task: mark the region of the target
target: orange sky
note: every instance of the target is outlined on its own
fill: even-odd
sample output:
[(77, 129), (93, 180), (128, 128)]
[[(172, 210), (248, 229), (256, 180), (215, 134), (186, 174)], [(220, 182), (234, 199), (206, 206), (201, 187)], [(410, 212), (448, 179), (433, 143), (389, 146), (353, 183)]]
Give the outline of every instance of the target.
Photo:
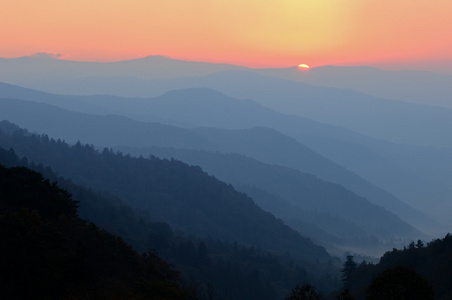
[(446, 0), (277, 0), (169, 0), (165, 1), (149, 0), (95, 0), (60, 1), (52, 0), (6, 0), (0, 2), (0, 57), (18, 57), (40, 52), (60, 53), (63, 59), (91, 61), (115, 61), (159, 54), (182, 59), (233, 63), (256, 67), (286, 67), (304, 63), (314, 66), (329, 64), (342, 65), (371, 65), (396, 68), (407, 67), (430, 69), (445, 65), (442, 61), (448, 61), (452, 70), (452, 0)]

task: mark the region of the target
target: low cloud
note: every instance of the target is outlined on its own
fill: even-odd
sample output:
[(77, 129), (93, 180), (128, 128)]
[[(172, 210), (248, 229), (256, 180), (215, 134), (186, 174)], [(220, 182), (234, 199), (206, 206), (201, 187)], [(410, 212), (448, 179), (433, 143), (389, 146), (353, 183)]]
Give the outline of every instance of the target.
[(39, 52), (32, 55), (31, 56), (31, 57), (47, 59), (58, 59), (63, 56), (61, 55), (63, 54), (57, 53), (43, 52)]

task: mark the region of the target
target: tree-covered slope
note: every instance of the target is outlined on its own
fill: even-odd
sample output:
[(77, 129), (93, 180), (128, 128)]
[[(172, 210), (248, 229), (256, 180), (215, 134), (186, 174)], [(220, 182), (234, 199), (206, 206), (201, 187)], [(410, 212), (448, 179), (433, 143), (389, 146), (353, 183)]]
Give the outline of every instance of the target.
[[(61, 138), (73, 143), (79, 140), (98, 146), (114, 147), (119, 146), (144, 147), (155, 146), (237, 153), (243, 154), (268, 163), (292, 167), (307, 173), (313, 174), (324, 180), (340, 184), (378, 205), (383, 206), (398, 214), (408, 212), (403, 216), (413, 224), (424, 218), (421, 213), (417, 212), (394, 196), (369, 182), (352, 172), (317, 153), (294, 139), (284, 135), (276, 130), (263, 127), (240, 130), (224, 130), (209, 128), (204, 128), (191, 130), (155, 123), (138, 122), (121, 116), (102, 116), (72, 112), (53, 106), (35, 102), (12, 99), (0, 99), (0, 118), (13, 122), (24, 128), (55, 138)], [(296, 124), (290, 128), (304, 128), (305, 124)]]
[(177, 282), (178, 274), (164, 261), (153, 253), (140, 255), (136, 252), (120, 238), (100, 229), (92, 223), (80, 219), (77, 215), (77, 204), (66, 191), (59, 188), (41, 175), (24, 167), (6, 168), (0, 165), (0, 253), (0, 285), (4, 299), (30, 299), (38, 297), (44, 299), (111, 299), (116, 298), (129, 299), (188, 299), (190, 294), (182, 289)]
[[(148, 90), (140, 98), (123, 98), (104, 95), (79, 97), (73, 96), (58, 96), (7, 85), (0, 83), (0, 96), (42, 102), (81, 112), (105, 114), (119, 114), (136, 120), (169, 124), (185, 127), (201, 126), (242, 129), (257, 126), (273, 128), (286, 135), (296, 138), (299, 142), (388, 192), (392, 195), (373, 189), (354, 190), (359, 194), (376, 203), (381, 204), (415, 226), (433, 232), (442, 231), (420, 211), (440, 216), (436, 221), (449, 222), (449, 218), (443, 213), (450, 209), (449, 196), (452, 190), (448, 184), (452, 175), (450, 169), (451, 153), (445, 149), (438, 149), (430, 146), (448, 144), (450, 113), (439, 108), (416, 105), (371, 97), (353, 91), (309, 86), (296, 82), (267, 77), (243, 71), (229, 71), (202, 78), (180, 79), (169, 81), (138, 82), (129, 89), (129, 97), (141, 86)], [(111, 93), (131, 79), (115, 78), (110, 87), (101, 93)], [(378, 131), (380, 138), (385, 139), (387, 135), (393, 136), (392, 143), (371, 138), (368, 131), (358, 134), (367, 127), (373, 128), (371, 132)], [(426, 147), (398, 144), (420, 140)], [(98, 86), (89, 78), (87, 83), (79, 87), (79, 91), (88, 85)], [(334, 182), (354, 188), (336, 177)], [(224, 94), (203, 88), (193, 87), (207, 87), (220, 91)], [(150, 98), (166, 91), (172, 91), (155, 98)], [(430, 198), (429, 204), (425, 204), (425, 198)], [(286, 114), (276, 112), (282, 108)], [(294, 74), (301, 75), (295, 68)], [(29, 127), (19, 122), (22, 126)]]
[[(375, 265), (371, 264), (363, 263), (353, 269), (345, 282), (345, 287), (349, 289), (352, 295), (359, 299), (363, 298), (366, 293), (372, 292), (371, 288), (365, 289), (372, 284), (383, 289), (395, 286), (395, 282), (406, 279), (407, 272), (396, 272), (398, 268), (407, 268), (413, 270), (425, 279), (433, 289), (434, 295), (434, 299), (451, 299), (452, 295), (452, 236), (448, 234), (442, 239), (435, 239), (425, 245), (421, 240), (412, 243), (400, 250), (394, 249), (385, 253), (381, 258), (379, 263)], [(413, 289), (413, 282), (409, 282), (405, 284), (411, 284)], [(380, 277), (377, 281), (374, 279)], [(415, 286), (417, 281), (414, 281)]]
[(7, 150), (0, 147), (0, 164), (11, 167), (16, 166), (28, 166), (52, 180), (57, 180), (58, 185), (69, 191), (79, 206), (79, 215), (83, 218), (91, 221), (101, 228), (120, 236), (135, 249), (141, 253), (147, 253), (151, 248), (181, 271), (181, 280), (186, 288), (199, 299), (213, 299), (209, 296), (215, 295), (214, 299), (246, 299), (267, 300), (280, 299), (293, 287), (301, 282), (310, 282), (314, 284), (322, 291), (326, 292), (338, 288), (338, 260), (329, 261), (325, 264), (318, 261), (308, 261), (292, 256), (274, 254), (260, 248), (245, 246), (238, 243), (225, 242), (213, 237), (204, 239), (178, 231), (173, 231), (168, 224), (156, 221), (150, 214), (132, 208), (122, 200), (105, 192), (97, 192), (75, 184), (71, 180), (56, 176), (51, 169), (40, 164), (29, 163), (26, 158), (19, 159), (13, 149)]
[(62, 176), (70, 178), (77, 183), (83, 184), (97, 190), (106, 191), (123, 199), (133, 206), (148, 210), (155, 218), (169, 223), (172, 227), (203, 237), (213, 236), (227, 240), (261, 247), (265, 249), (281, 252), (287, 251), (310, 260), (318, 258), (324, 261), (331, 258), (324, 248), (314, 245), (310, 240), (303, 237), (270, 214), (257, 206), (251, 198), (234, 190), (232, 186), (224, 183), (205, 173), (198, 167), (191, 167), (179, 161), (170, 160), (135, 158), (114, 153), (106, 149), (100, 153), (90, 146), (78, 143), (72, 147), (63, 142), (49, 139), (45, 136), (32, 135), (22, 130), (9, 135), (4, 132), (0, 138), (0, 145), (6, 148), (13, 148), (19, 155), (51, 167)]
[[(328, 250), (338, 246), (349, 246), (349, 250), (359, 251), (378, 256), (391, 247), (401, 246), (412, 239), (421, 237), (421, 233), (401, 220), (393, 214), (346, 189), (339, 185), (324, 181), (312, 175), (290, 168), (267, 164), (242, 155), (216, 153), (204, 151), (155, 147), (144, 149), (128, 148), (124, 147), (119, 149), (134, 155), (150, 156), (150, 154), (163, 158), (174, 158), (195, 165), (201, 166), (203, 170), (225, 182), (233, 184), (235, 188), (248, 194), (262, 207), (271, 212), (299, 231), (323, 245), (329, 245)], [(319, 229), (336, 237), (320, 234)], [(317, 227), (310, 230), (310, 226)]]

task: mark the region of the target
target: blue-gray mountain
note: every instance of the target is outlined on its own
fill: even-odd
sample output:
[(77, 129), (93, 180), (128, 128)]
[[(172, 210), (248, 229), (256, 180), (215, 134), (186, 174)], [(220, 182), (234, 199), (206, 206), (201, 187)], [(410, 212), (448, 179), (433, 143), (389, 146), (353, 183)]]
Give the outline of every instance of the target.
[[(280, 299), (289, 293), (293, 286), (301, 280), (308, 280), (325, 292), (338, 287), (338, 260), (331, 256), (327, 264), (322, 263), (320, 258), (316, 264), (296, 251), (289, 260), (286, 254), (280, 255), (269, 252), (265, 249), (247, 246), (236, 242), (230, 243), (217, 238), (203, 239), (180, 231), (174, 232), (168, 224), (158, 221), (146, 211), (131, 208), (125, 201), (110, 193), (94, 191), (97, 187), (91, 188), (83, 187), (66, 178), (56, 176), (50, 167), (32, 162), (25, 158), (19, 159), (13, 149), (7, 150), (0, 147), (0, 207), (2, 214), (0, 232), (2, 236), (2, 267), (1, 271), (3, 294), (16, 299), (18, 294), (14, 287), (28, 281), (23, 298), (34, 297), (37, 290), (44, 294), (44, 289), (50, 289), (53, 298), (65, 298), (57, 294), (68, 285), (74, 287), (72, 278), (80, 276), (77, 281), (93, 281), (93, 275), (102, 270), (107, 270), (106, 276), (116, 275), (116, 280), (109, 280), (114, 286), (90, 282), (88, 286), (113, 291), (117, 297), (122, 294), (115, 290), (121, 282), (118, 277), (126, 275), (133, 290), (150, 292), (155, 296), (159, 290), (154, 287), (141, 290), (142, 285), (134, 283), (127, 271), (138, 263), (130, 260), (130, 247), (116, 236), (117, 246), (125, 246), (129, 251), (122, 256), (112, 240), (106, 238), (105, 232), (99, 232), (92, 223), (109, 232), (120, 236), (143, 255), (144, 259), (152, 261), (151, 274), (144, 274), (136, 268), (133, 273), (149, 280), (156, 274), (156, 268), (166, 274), (179, 275), (172, 265), (176, 265), (183, 283), (190, 281), (189, 294), (195, 293), (201, 297), (207, 290), (226, 299), (250, 299), (267, 300)], [(48, 231), (48, 226), (41, 222), (51, 216), (54, 220), (60, 212), (73, 215), (78, 207), (79, 216), (91, 222), (78, 222), (78, 226), (89, 223), (90, 233), (96, 233), (95, 240), (84, 241), (79, 230), (75, 230), (77, 241), (69, 244), (77, 247), (78, 261), (75, 268), (62, 263), (75, 257), (67, 254), (68, 248), (57, 248), (58, 244), (72, 239), (61, 239), (61, 233), (67, 231), (68, 219), (58, 222), (58, 235), (42, 233)], [(41, 137), (32, 137), (29, 133), (27, 139), (33, 139), (67, 152), (68, 145)], [(158, 275), (159, 285), (166, 296), (176, 300), (176, 295), (169, 296), (168, 286), (176, 287), (174, 281), (162, 286), (162, 277)], [(66, 297), (72, 292), (87, 295), (86, 285), (63, 292)], [(7, 132), (12, 133), (18, 130), (13, 124), (3, 122), (0, 126)], [(79, 150), (85, 155), (89, 147), (76, 147), (72, 148), (74, 156), (80, 155)], [(122, 157), (107, 151), (109, 163)], [(119, 268), (112, 275), (112, 265), (120, 261), (126, 264)], [(88, 254), (94, 245), (93, 261), (87, 264)], [(26, 170), (26, 166), (41, 172), (46, 180), (36, 173)], [(174, 161), (165, 167), (167, 171), (179, 164)], [(141, 298), (138, 294), (129, 292), (128, 297)], [(91, 298), (110, 298), (104, 293)], [(158, 257), (157, 253), (170, 261), (170, 265)], [(15, 168), (8, 173), (2, 165)], [(107, 249), (96, 247), (100, 241)], [(12, 210), (20, 210), (21, 214), (11, 214)], [(39, 289), (29, 289), (35, 282)], [(60, 275), (67, 272), (71, 274), (69, 278)], [(90, 274), (80, 274), (83, 268)], [(141, 264), (141, 270), (150, 270)], [(67, 191), (71, 194), (74, 201), (66, 201), (71, 198)], [(19, 220), (20, 226), (12, 223)], [(236, 209), (247, 209), (238, 205)], [(27, 213), (28, 209), (32, 209), (34, 213)], [(42, 276), (34, 276), (38, 271)], [(42, 219), (35, 220), (40, 214)], [(160, 186), (166, 180), (160, 180)], [(49, 187), (55, 193), (49, 193)], [(107, 265), (98, 265), (104, 261)], [(65, 190), (58, 189), (57, 184)], [(28, 247), (22, 247), (24, 242)], [(196, 291), (190, 287), (196, 286)], [(46, 244), (52, 240), (51, 245)]]
[(306, 236), (326, 247), (330, 252), (341, 255), (346, 249), (378, 256), (392, 243), (396, 248), (402, 239), (420, 237), (419, 233), (400, 223), (398, 218), (379, 207), (339, 185), (324, 181), (312, 175), (290, 168), (267, 164), (243, 155), (233, 154), (224, 154), (195, 150), (154, 147), (145, 149), (125, 147), (119, 147), (126, 153), (146, 156), (150, 154), (165, 158), (175, 158), (193, 165), (199, 165), (207, 172), (228, 183), (232, 183), (235, 188), (248, 194), (256, 201), (258, 205), (274, 214)]
[[(450, 208), (449, 199), (452, 189), (448, 183), (452, 178), (452, 151), (446, 148), (442, 149), (429, 147), (405, 146), (374, 139), (342, 128), (320, 123), (304, 118), (277, 113), (250, 100), (237, 100), (207, 89), (193, 89), (170, 92), (160, 97), (149, 99), (123, 98), (107, 96), (78, 97), (72, 96), (58, 96), (19, 88), (4, 84), (0, 86), (4, 96), (9, 96), (54, 104), (68, 109), (101, 114), (119, 114), (143, 121), (157, 121), (184, 127), (207, 126), (230, 128), (247, 128), (255, 126), (271, 127), (296, 139), (322, 155), (344, 166), (375, 184), (390, 192), (411, 205), (439, 216), (442, 221), (450, 222), (449, 217), (443, 213)], [(426, 229), (432, 226), (426, 224), (421, 218), (400, 202), (382, 195), (378, 190), (358, 189), (354, 186), (348, 185), (344, 180), (326, 177), (331, 181), (340, 183), (366, 197), (375, 203), (381, 204), (411, 223), (421, 224)]]
[(198, 167), (193, 167), (179, 161), (170, 160), (135, 158), (115, 153), (106, 149), (99, 153), (91, 146), (78, 143), (71, 147), (60, 140), (52, 140), (45, 136), (32, 135), (25, 130), (15, 129), (7, 122), (1, 122), (0, 146), (5, 149), (14, 149), (18, 156), (25, 157), (32, 162), (50, 167), (61, 176), (72, 179), (75, 183), (85, 185), (97, 191), (106, 191), (121, 198), (134, 207), (149, 211), (157, 220), (167, 222), (174, 228), (205, 238), (210, 236), (281, 253), (289, 251), (310, 261), (319, 259), (325, 262), (331, 258), (325, 250), (278, 220), (271, 214), (258, 207), (251, 198), (244, 194), (236, 191), (232, 187), (205, 173)]
[(452, 108), (452, 76), (419, 71), (388, 71), (367, 67), (344, 67), (326, 66), (309, 69), (309, 72), (300, 72), (297, 67), (278, 69), (254, 69), (234, 65), (184, 61), (172, 59), (161, 56), (149, 56), (145, 58), (109, 63), (81, 62), (31, 57), (8, 59), (0, 58), (0, 81), (21, 85), (32, 88), (63, 94), (85, 95), (92, 94), (112, 94), (126, 96), (136, 96), (149, 97), (156, 94), (141, 94), (145, 91), (155, 92), (155, 89), (146, 88), (143, 80), (184, 78), (205, 76), (213, 73), (234, 70), (250, 71), (257, 74), (320, 86), (351, 89), (376, 97)]
[[(62, 138), (71, 141), (83, 140), (95, 144), (105, 146), (130, 145), (136, 147), (154, 146), (177, 147), (215, 151), (236, 152), (246, 154), (274, 164), (281, 164), (305, 170), (319, 171), (358, 186), (367, 187), (374, 191), (380, 191), (360, 178), (298, 143), (294, 140), (286, 137), (273, 130), (258, 128), (246, 130), (217, 130), (205, 128), (193, 130), (182, 129), (175, 127), (149, 123), (138, 122), (122, 117), (106, 117), (72, 112), (47, 105), (24, 101), (3, 99), (0, 103), (5, 104), (2, 108), (2, 112), (6, 113), (9, 119), (40, 132), (47, 132), (51, 137)], [(418, 233), (395, 217), (382, 209), (373, 206), (373, 210), (382, 214), (380, 219), (395, 221), (393, 222), (380, 222), (381, 228), (371, 226), (367, 230), (376, 237), (384, 237), (385, 243), (399, 237), (410, 238)], [(347, 206), (356, 213), (354, 215), (358, 225), (363, 226), (362, 213), (357, 206), (351, 204)], [(366, 211), (370, 213), (366, 218), (373, 219), (375, 214), (371, 213), (372, 204)], [(339, 187), (343, 195), (355, 196)], [(322, 186), (317, 190), (319, 198), (322, 193)], [(369, 203), (363, 198), (354, 201)], [(342, 202), (335, 202), (341, 208)], [(393, 225), (384, 230), (389, 223)], [(310, 202), (317, 196), (312, 195)], [(395, 228), (400, 228), (400, 235)], [(330, 188), (326, 184), (325, 191)], [(26, 116), (21, 111), (27, 111)], [(292, 194), (297, 191), (292, 189)], [(381, 195), (386, 194), (381, 190)]]

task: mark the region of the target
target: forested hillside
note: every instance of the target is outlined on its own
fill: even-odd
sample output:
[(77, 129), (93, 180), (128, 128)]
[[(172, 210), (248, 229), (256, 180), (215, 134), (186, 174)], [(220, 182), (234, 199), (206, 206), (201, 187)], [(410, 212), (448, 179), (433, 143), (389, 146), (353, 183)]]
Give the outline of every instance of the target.
[(205, 173), (198, 167), (191, 167), (184, 163), (174, 160), (135, 158), (118, 154), (106, 149), (101, 152), (96, 151), (93, 146), (78, 143), (72, 147), (60, 140), (56, 141), (45, 136), (30, 135), (23, 131), (16, 131), (12, 135), (2, 134), (0, 144), (5, 148), (13, 148), (19, 156), (24, 156), (33, 161), (48, 165), (62, 176), (70, 178), (76, 183), (83, 184), (100, 191), (107, 191), (122, 198), (135, 207), (147, 210), (158, 219), (165, 221), (175, 228), (204, 237), (213, 236), (250, 245), (259, 246), (269, 250), (284, 252), (288, 251), (309, 259), (318, 258), (326, 262), (330, 258), (327, 252), (285, 225), (271, 214), (260, 209), (251, 198), (234, 190), (232, 186), (226, 184)]
[[(127, 147), (120, 147), (119, 149), (137, 156), (141, 154), (145, 156), (154, 155), (161, 158), (174, 158), (195, 165), (201, 166), (203, 170), (223, 181), (233, 184), (235, 188), (248, 194), (263, 208), (271, 212), (291, 226), (317, 242), (326, 246), (329, 251), (343, 247), (347, 250), (337, 250), (337, 255), (342, 255), (344, 251), (353, 251), (372, 254), (378, 257), (389, 248), (402, 246), (414, 238), (419, 238), (423, 235), (414, 228), (403, 222), (396, 216), (339, 185), (322, 180), (312, 175), (291, 168), (267, 164), (243, 155), (181, 149), (155, 147), (142, 149)], [(382, 224), (381, 219), (387, 220)]]
[(178, 273), (166, 262), (152, 252), (140, 255), (120, 238), (100, 229), (95, 225), (78, 217), (77, 212), (77, 204), (66, 191), (59, 188), (41, 175), (24, 167), (6, 168), (0, 165), (0, 253), (0, 285), (4, 299), (88, 299), (192, 299), (190, 292), (181, 288), (178, 282)]
[(371, 299), (389, 299), (391, 292), (393, 299), (411, 299), (451, 299), (452, 295), (452, 236), (448, 234), (442, 239), (435, 239), (425, 245), (423, 241), (412, 242), (401, 250), (394, 249), (385, 253), (381, 258), (379, 263), (375, 265), (364, 262), (356, 266), (352, 264), (344, 265), (353, 267), (347, 269), (344, 285), (356, 299), (364, 299), (365, 295)]
[[(58, 177), (50, 168), (26, 158), (18, 159), (13, 150), (1, 150), (0, 155), (0, 163), (8, 165), (28, 165), (42, 172), (51, 178), (58, 179), (59, 185), (69, 190), (80, 203), (80, 215), (89, 219), (105, 229), (120, 235), (141, 252), (155, 249), (180, 269), (185, 283), (197, 292), (198, 296), (210, 292), (230, 299), (279, 299), (288, 293), (293, 286), (302, 282), (312, 282), (321, 290), (326, 292), (337, 288), (337, 259), (331, 257), (321, 248), (308, 242), (307, 246), (319, 250), (306, 254), (303, 249), (299, 252), (290, 252), (271, 253), (264, 247), (250, 247), (233, 241), (225, 242), (220, 233), (218, 235), (202, 239), (195, 236), (172, 230), (168, 224), (163, 223), (160, 216), (133, 209), (124, 201), (110, 193), (101, 193), (76, 185), (74, 181)], [(52, 148), (34, 147), (33, 139), (39, 140), (47, 138), (20, 131), (29, 137), (26, 146), (39, 155)], [(19, 129), (10, 123), (3, 123), (2, 144), (8, 136), (5, 131), (13, 132)], [(272, 228), (268, 226), (267, 236), (271, 241)], [(85, 150), (94, 151), (88, 146), (82, 146)], [(57, 141), (47, 140), (51, 144), (58, 144)], [(74, 161), (74, 154), (66, 157)], [(95, 151), (93, 156), (103, 156)], [(277, 221), (278, 226), (286, 227)], [(72, 148), (64, 144), (67, 149)]]
[[(207, 128), (188, 129), (165, 125), (169, 123), (141, 122), (120, 115), (98, 115), (73, 112), (50, 105), (14, 99), (1, 99), (0, 118), (16, 123), (20, 126), (56, 139), (61, 138), (73, 144), (78, 140), (101, 147), (127, 146), (132, 147), (172, 147), (176, 148), (239, 153), (267, 163), (285, 166), (312, 174), (324, 180), (339, 184), (366, 198), (373, 203), (384, 207), (400, 216), (411, 224), (425, 223), (425, 216), (394, 196), (333, 161), (328, 159), (304, 145), (304, 141), (311, 138), (323, 140), (332, 136), (336, 139), (343, 135), (342, 131), (323, 130), (326, 125), (311, 126), (312, 121), (288, 123), (284, 126), (299, 133), (301, 129), (306, 132), (299, 141), (283, 134), (269, 125), (286, 123), (279, 119), (267, 118), (267, 114), (261, 115), (260, 119), (272, 121), (253, 123), (238, 121), (245, 116), (230, 115), (230, 119), (237, 123), (248, 124), (244, 129), (229, 130), (216, 128)], [(348, 149), (349, 142), (338, 144), (332, 140), (325, 148), (348, 152), (347, 156), (362, 157), (359, 151)], [(241, 111), (243, 106), (230, 107), (230, 102), (223, 111)], [(220, 119), (217, 109), (208, 113), (214, 119)], [(193, 99), (184, 99), (179, 91), (178, 95), (179, 101), (186, 100), (188, 105)], [(147, 111), (144, 109), (135, 113), (155, 113), (160, 110)], [(374, 158), (364, 155), (366, 161), (374, 161)], [(210, 97), (213, 93), (208, 93), (207, 100), (214, 101)], [(212, 126), (217, 127), (222, 125), (215, 122)], [(248, 128), (252, 125), (265, 127)], [(61, 98), (61, 103), (70, 102)]]
[[(102, 115), (114, 114), (128, 117), (138, 121), (155, 122), (187, 128), (202, 126), (229, 129), (244, 129), (259, 126), (276, 129), (280, 133), (294, 138), (300, 143), (358, 175), (384, 190), (379, 190), (364, 182), (346, 180), (350, 175), (331, 176), (326, 172), (320, 172), (321, 168), (300, 169), (329, 181), (341, 184), (372, 202), (385, 207), (419, 229), (436, 233), (443, 232), (434, 221), (420, 211), (443, 215), (449, 206), (449, 196), (452, 191), (448, 183), (451, 177), (451, 151), (446, 148), (436, 148), (430, 146), (448, 143), (450, 113), (442, 109), (374, 98), (351, 91), (320, 88), (325, 91), (321, 96), (310, 87), (299, 83), (275, 79), (241, 71), (229, 71), (204, 78), (178, 79), (165, 84), (161, 81), (136, 84), (150, 90), (142, 98), (123, 98), (106, 95), (88, 96), (66, 96), (49, 94), (0, 83), (0, 97), (27, 100), (49, 104), (74, 111)], [(379, 131), (389, 134), (399, 131), (396, 143), (390, 143), (383, 137), (376, 139), (359, 132), (367, 126), (374, 127)], [(36, 116), (23, 120), (16, 116), (11, 106), (3, 105), (4, 117), (27, 128), (40, 128), (43, 124), (28, 126)], [(415, 139), (433, 139), (429, 147), (399, 144), (409, 136)], [(110, 133), (106, 132), (94, 142), (81, 137), (77, 139), (96, 144), (106, 139)], [(148, 98), (161, 88), (168, 92), (158, 97)], [(116, 84), (103, 93), (108, 94), (121, 85), (119, 79)], [(174, 90), (189, 87), (203, 86), (215, 89), (197, 88)], [(346, 127), (332, 126), (339, 119), (346, 121), (337, 123)], [(446, 214), (442, 219), (436, 218), (436, 222), (449, 220)], [(39, 131), (52, 136), (52, 132), (48, 129)], [(286, 115), (277, 111), (285, 106)], [(162, 139), (153, 138), (154, 146)], [(426, 205), (424, 198), (433, 199)], [(71, 128), (84, 128), (79, 124)], [(345, 124), (351, 123), (355, 124), (351, 128)], [(302, 157), (292, 155), (292, 160)], [(179, 84), (184, 80), (188, 85)]]

